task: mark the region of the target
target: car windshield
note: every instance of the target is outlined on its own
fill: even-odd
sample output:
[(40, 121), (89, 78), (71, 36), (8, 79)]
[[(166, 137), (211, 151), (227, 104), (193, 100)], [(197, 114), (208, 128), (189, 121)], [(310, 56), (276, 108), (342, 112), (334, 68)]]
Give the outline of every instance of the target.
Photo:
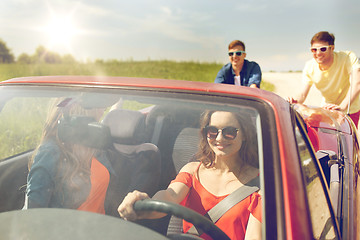
[[(164, 90), (117, 88), (36, 86), (1, 86), (0, 91), (0, 159), (1, 169), (0, 178), (1, 192), (8, 192), (1, 195), (0, 212), (40, 207), (44, 204), (51, 208), (81, 209), (101, 213), (119, 218), (117, 208), (128, 192), (135, 190), (140, 190), (152, 195), (159, 190), (166, 188), (186, 163), (199, 161), (198, 154), (202, 153), (201, 142), (202, 137), (215, 138), (220, 134), (229, 141), (240, 135), (243, 141), (252, 146), (254, 153), (248, 162), (262, 173), (261, 164), (263, 157), (261, 115), (256, 101), (247, 99), (219, 95), (215, 96), (193, 92), (172, 92)], [(77, 160), (85, 157), (95, 159), (103, 165), (109, 174), (95, 176), (102, 179), (108, 179), (108, 189), (97, 188), (100, 193), (94, 192), (87, 182), (92, 181), (85, 164), (97, 164), (93, 161), (84, 164)], [(202, 119), (208, 112), (231, 112), (239, 116), (239, 125), (206, 128), (210, 124), (203, 125)], [(37, 196), (39, 202), (27, 207), (26, 194), (32, 186), (35, 190), (45, 184), (55, 185), (55, 193), (50, 197), (45, 194)], [(89, 195), (105, 193), (104, 209), (95, 209), (96, 203), (83, 204)], [(33, 181), (28, 171), (41, 168), (42, 181)], [(72, 194), (76, 195), (70, 199), (66, 197)], [(73, 149), (79, 149), (79, 153), (74, 153)]]
[[(200, 120), (201, 114), (207, 111), (225, 111), (242, 113), (249, 117), (255, 128), (257, 136), (261, 136), (260, 116), (258, 111), (250, 105), (251, 101), (244, 101), (244, 105), (224, 103), (214, 101), (205, 100), (183, 99), (183, 95), (179, 94), (165, 94), (160, 97), (158, 92), (130, 91), (126, 90), (120, 91), (91, 91), (82, 89), (56, 88), (31, 87), (20, 89), (19, 88), (1, 87), (0, 110), (1, 147), (0, 154), (1, 162), (7, 158), (30, 150), (34, 150), (40, 143), (41, 136), (43, 132), (46, 120), (48, 116), (54, 107), (65, 112), (67, 107), (66, 104), (70, 105), (73, 102), (80, 102), (81, 106), (86, 109), (96, 109), (103, 110), (102, 117), (96, 121), (101, 123), (108, 113), (113, 110), (124, 110), (142, 113), (142, 117), (145, 121), (142, 138), (137, 139), (138, 143), (156, 141), (157, 130), (163, 131), (164, 136), (169, 137), (177, 134), (187, 128), (193, 128), (197, 138), (200, 133)], [(165, 122), (159, 123), (159, 119)], [(158, 126), (161, 124), (166, 124), (168, 125)]]

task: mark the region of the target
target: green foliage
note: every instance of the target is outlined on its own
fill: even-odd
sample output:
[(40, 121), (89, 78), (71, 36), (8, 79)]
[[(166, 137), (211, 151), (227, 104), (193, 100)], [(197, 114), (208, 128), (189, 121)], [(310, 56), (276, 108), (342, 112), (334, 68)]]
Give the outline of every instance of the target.
[(32, 57), (25, 53), (23, 53), (20, 55), (19, 56), (17, 60), (18, 63), (27, 64), (31, 64), (32, 62)]
[(149, 78), (175, 79), (180, 80), (198, 81), (209, 82), (213, 82), (218, 71), (221, 68), (222, 64), (210, 63), (182, 62), (168, 61), (141, 61), (137, 62), (133, 61), (129, 61), (125, 62), (113, 60), (106, 62), (93, 64), (97, 67), (95, 67), (99, 73), (103, 73), (103, 75), (114, 76), (140, 77)]
[(260, 88), (265, 90), (273, 92), (274, 90), (275, 92), (275, 86), (271, 83), (269, 83), (265, 81), (261, 81), (261, 85)]
[(12, 101), (5, 105), (4, 109), (0, 113), (0, 137), (1, 141), (0, 148), (0, 160), (8, 157), (36, 147), (39, 142), (47, 113), (48, 105), (48, 101), (44, 101), (44, 99), (24, 98), (20, 98)]
[(0, 63), (13, 63), (14, 61), (14, 56), (11, 52), (9, 48), (7, 46), (5, 42), (0, 39)]
[(20, 54), (17, 59), (17, 63), (22, 64), (46, 64), (44, 63), (51, 64), (74, 64), (78, 62), (76, 60), (72, 55), (68, 54), (62, 56), (58, 53), (49, 51), (49, 50), (42, 46), (39, 46), (33, 55), (28, 55), (30, 54), (24, 53)]
[[(164, 61), (131, 61), (133, 60), (126, 61), (112, 60), (106, 61), (99, 59), (92, 63), (83, 63), (77, 62), (73, 56), (69, 54), (62, 56), (55, 52), (51, 52), (43, 46), (39, 46), (33, 55), (29, 55), (25, 53), (20, 54), (16, 64), (0, 64), (0, 81), (18, 77), (60, 75), (84, 75), (136, 77), (170, 79), (207, 82), (213, 82), (222, 64), (216, 63), (203, 63), (190, 61), (188, 62), (179, 62), (163, 60)], [(0, 63), (14, 63), (14, 57), (4, 42), (0, 38)], [(262, 81), (261, 88), (270, 91), (274, 91), (274, 85)]]
[(148, 107), (151, 107), (152, 105), (141, 103), (140, 103), (136, 101), (133, 101), (127, 100), (122, 104), (122, 108), (124, 109), (135, 110), (137, 111), (138, 110), (144, 109)]
[[(171, 79), (195, 81), (208, 82), (213, 82), (222, 64), (216, 63), (183, 62), (167, 61), (120, 61), (116, 60), (106, 61), (99, 60), (93, 63), (84, 63), (72, 62), (73, 58), (67, 55), (69, 63), (51, 64), (46, 63), (28, 64), (23, 64), (19, 63), (15, 64), (0, 64), (0, 81), (17, 77), (34, 76), (63, 75), (84, 75), (91, 76), (95, 75), (108, 76), (140, 77), (149, 78)], [(274, 86), (271, 84), (263, 81), (260, 88), (270, 91), (274, 91)], [(28, 57), (23, 56), (24, 59)]]

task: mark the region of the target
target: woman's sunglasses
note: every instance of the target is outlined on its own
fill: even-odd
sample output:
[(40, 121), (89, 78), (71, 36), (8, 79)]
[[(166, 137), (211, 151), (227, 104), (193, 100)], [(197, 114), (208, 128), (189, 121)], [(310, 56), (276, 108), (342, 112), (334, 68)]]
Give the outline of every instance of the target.
[(326, 52), (330, 46), (325, 46), (321, 47), (314, 47), (310, 48), (311, 52), (313, 53), (317, 53), (318, 51), (322, 52)]
[(234, 56), (235, 53), (237, 55), (235, 56), (240, 56), (244, 53), (246, 52), (244, 51), (237, 51), (233, 52), (228, 52), (228, 54), (230, 57)]
[(208, 139), (216, 139), (219, 133), (220, 132), (221, 132), (224, 138), (228, 140), (234, 140), (236, 137), (239, 130), (238, 128), (232, 127), (230, 126), (219, 129), (213, 126), (206, 126), (203, 130), (204, 133)]

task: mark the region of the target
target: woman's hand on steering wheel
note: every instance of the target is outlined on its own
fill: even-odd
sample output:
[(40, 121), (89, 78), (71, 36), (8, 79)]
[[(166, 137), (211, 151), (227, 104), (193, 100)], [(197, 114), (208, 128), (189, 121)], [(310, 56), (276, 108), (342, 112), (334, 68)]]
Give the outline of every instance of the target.
[(118, 208), (118, 212), (121, 218), (125, 219), (123, 220), (133, 221), (144, 218), (144, 213), (140, 212), (136, 212), (133, 207), (136, 201), (147, 199), (150, 197), (146, 194), (147, 193), (136, 191), (135, 189), (135, 191), (128, 193)]

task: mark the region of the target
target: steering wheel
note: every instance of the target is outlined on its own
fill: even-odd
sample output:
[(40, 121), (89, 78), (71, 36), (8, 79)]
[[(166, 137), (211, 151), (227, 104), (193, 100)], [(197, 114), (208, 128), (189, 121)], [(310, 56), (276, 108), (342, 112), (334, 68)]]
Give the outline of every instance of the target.
[(148, 199), (136, 201), (133, 207), (135, 211), (155, 211), (170, 214), (183, 219), (193, 224), (197, 228), (201, 229), (207, 234), (214, 239), (229, 240), (231, 239), (218, 227), (209, 219), (190, 209), (182, 206), (181, 205), (168, 202), (154, 200)]

